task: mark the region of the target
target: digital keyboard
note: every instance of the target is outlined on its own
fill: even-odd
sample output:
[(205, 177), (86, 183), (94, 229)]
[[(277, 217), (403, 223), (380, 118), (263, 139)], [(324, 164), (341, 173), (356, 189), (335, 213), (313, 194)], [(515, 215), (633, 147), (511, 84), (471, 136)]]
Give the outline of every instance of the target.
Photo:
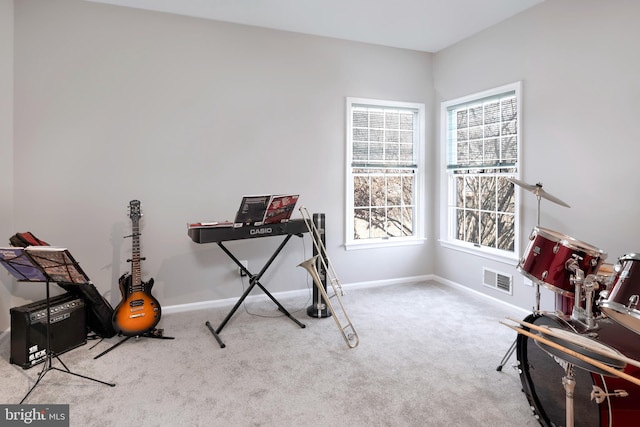
[(188, 229), (188, 236), (196, 243), (213, 243), (245, 239), (283, 235), (298, 235), (309, 232), (303, 219), (292, 219), (287, 222), (275, 224), (269, 224), (257, 226), (226, 227), (206, 226), (193, 226)]

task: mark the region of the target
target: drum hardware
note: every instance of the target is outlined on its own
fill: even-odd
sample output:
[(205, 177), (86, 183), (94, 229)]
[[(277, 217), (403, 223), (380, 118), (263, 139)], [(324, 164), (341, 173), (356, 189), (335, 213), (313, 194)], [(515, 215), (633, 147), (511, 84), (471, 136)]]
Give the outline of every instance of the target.
[[(583, 272), (576, 263), (572, 263), (568, 268), (575, 272), (571, 279), (575, 286), (575, 294), (574, 304), (571, 315), (571, 318), (583, 324), (587, 330), (593, 330), (598, 328), (593, 311), (594, 298), (595, 292), (600, 287), (596, 279), (596, 275), (590, 274), (585, 278)], [(585, 303), (583, 308), (581, 305), (583, 298)], [(584, 298), (583, 297), (583, 289), (584, 291)]]
[[(317, 253), (318, 254), (302, 262), (298, 265), (305, 268), (311, 276), (318, 290), (321, 294), (345, 341), (350, 348), (355, 348), (359, 343), (359, 337), (348, 316), (342, 302), (341, 295), (344, 295), (341, 284), (329, 259), (325, 246), (322, 242), (319, 231), (313, 222), (309, 213), (305, 207), (299, 208)], [(337, 313), (323, 285), (322, 279), (318, 272), (318, 262), (326, 273), (340, 307), (343, 318), (344, 326), (341, 322)]]
[(566, 373), (562, 380), (562, 384), (565, 391), (565, 400), (566, 426), (569, 427), (574, 427), (574, 392), (576, 384), (575, 376), (574, 374), (572, 365), (568, 364), (565, 369), (566, 369)]
[(606, 392), (600, 387), (594, 385), (592, 391), (590, 395), (592, 401), (593, 400), (599, 404), (603, 402), (607, 397), (628, 397), (629, 393), (625, 390), (621, 390), (617, 389), (612, 392)]

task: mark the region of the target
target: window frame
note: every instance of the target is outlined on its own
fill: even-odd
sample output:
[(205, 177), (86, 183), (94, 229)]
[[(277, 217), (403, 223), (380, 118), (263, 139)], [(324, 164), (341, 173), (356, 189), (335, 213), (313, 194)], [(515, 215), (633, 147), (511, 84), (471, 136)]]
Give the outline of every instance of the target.
[[(424, 191), (426, 187), (425, 176), (425, 161), (424, 157), (426, 136), (425, 128), (426, 118), (426, 105), (421, 103), (394, 101), (353, 97), (346, 97), (346, 160), (345, 169), (346, 185), (345, 236), (344, 245), (346, 250), (410, 245), (423, 243), (425, 239), (424, 225), (426, 216), (426, 209)], [(414, 148), (415, 169), (413, 199), (414, 206), (413, 231), (413, 236), (370, 238), (358, 240), (353, 238), (355, 223), (354, 219), (353, 150), (353, 108), (359, 106), (366, 106), (376, 108), (406, 109), (415, 111), (417, 115), (414, 142)]]
[(453, 174), (447, 169), (448, 163), (449, 144), (448, 135), (448, 110), (452, 107), (477, 101), (487, 98), (500, 96), (509, 92), (515, 92), (517, 109), (517, 151), (514, 178), (519, 179), (522, 172), (521, 162), (523, 150), (522, 123), (522, 81), (508, 84), (447, 101), (441, 103), (440, 129), (441, 169), (440, 232), (440, 242), (441, 246), (510, 264), (519, 259), (522, 214), (521, 209), (519, 188), (514, 183), (514, 248), (513, 252), (462, 241), (455, 238), (453, 231), (455, 227), (454, 223), (455, 219), (451, 215), (451, 201), (455, 196), (455, 190), (450, 184), (450, 178)]

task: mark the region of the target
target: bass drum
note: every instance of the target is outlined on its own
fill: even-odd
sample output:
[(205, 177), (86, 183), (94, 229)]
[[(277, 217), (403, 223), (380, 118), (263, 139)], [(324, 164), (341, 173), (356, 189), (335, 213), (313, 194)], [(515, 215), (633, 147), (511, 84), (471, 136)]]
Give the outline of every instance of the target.
[[(621, 378), (600, 375), (578, 367), (573, 367), (575, 386), (573, 399), (574, 407), (574, 425), (578, 427), (627, 427), (638, 426), (640, 422), (640, 387)], [(536, 340), (518, 333), (517, 342), (517, 356), (523, 390), (534, 413), (541, 425), (549, 427), (566, 426), (566, 397), (562, 379), (566, 374), (565, 367), (567, 363), (563, 360), (557, 360), (538, 346)], [(596, 341), (613, 348), (631, 359), (640, 360), (640, 337), (627, 329), (608, 319), (599, 320)], [(562, 329), (575, 334), (577, 329), (562, 318), (548, 314), (533, 314), (525, 318), (525, 322)], [(626, 390), (628, 397), (607, 396), (600, 404), (590, 398), (595, 385), (607, 393), (612, 393), (616, 390)], [(628, 364), (623, 372), (640, 379), (640, 368)]]

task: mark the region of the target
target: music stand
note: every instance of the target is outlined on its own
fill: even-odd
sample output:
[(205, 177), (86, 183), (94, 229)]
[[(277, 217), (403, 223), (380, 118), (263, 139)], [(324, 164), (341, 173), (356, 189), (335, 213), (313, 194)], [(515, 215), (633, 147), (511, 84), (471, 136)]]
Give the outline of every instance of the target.
[[(79, 285), (85, 284), (90, 282), (89, 278), (80, 267), (67, 249), (48, 246), (31, 246), (24, 248), (3, 248), (0, 252), (0, 259), (5, 268), (21, 282), (46, 282), (46, 305), (47, 309), (46, 340), (46, 356), (43, 367), (34, 384), (20, 402), (21, 405), (49, 371), (56, 370), (113, 387), (115, 383), (109, 383), (73, 372), (64, 364), (58, 355), (54, 354), (51, 349), (50, 332), (51, 313), (50, 308), (50, 282), (65, 283)], [(57, 359), (64, 368), (64, 370), (53, 366), (53, 358)], [(4, 256), (14, 249), (15, 258)]]

